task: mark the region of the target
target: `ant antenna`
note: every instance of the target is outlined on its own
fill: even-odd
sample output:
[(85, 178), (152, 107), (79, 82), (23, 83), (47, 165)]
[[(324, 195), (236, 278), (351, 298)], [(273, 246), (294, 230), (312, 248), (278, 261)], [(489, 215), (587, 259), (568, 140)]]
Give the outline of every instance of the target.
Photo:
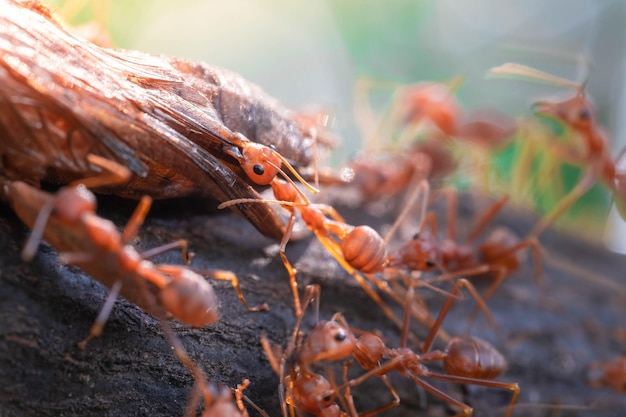
[(572, 88), (578, 91), (579, 93), (583, 91), (586, 80), (581, 84), (546, 72), (522, 64), (514, 63), (505, 63), (505, 64), (490, 69), (486, 75), (486, 78), (491, 78), (501, 76), (521, 77), (531, 80), (561, 87)]

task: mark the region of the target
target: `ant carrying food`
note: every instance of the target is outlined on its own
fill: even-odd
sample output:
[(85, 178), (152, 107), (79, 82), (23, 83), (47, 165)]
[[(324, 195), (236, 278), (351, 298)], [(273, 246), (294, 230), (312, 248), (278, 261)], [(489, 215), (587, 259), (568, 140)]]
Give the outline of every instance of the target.
[[(386, 257), (386, 241), (373, 229), (367, 225), (355, 226), (347, 224), (343, 218), (332, 206), (321, 204), (312, 204), (292, 181), (288, 182), (274, 176), (270, 183), (276, 200), (259, 200), (237, 199), (220, 204), (220, 208), (243, 203), (269, 203), (280, 204), (291, 214), (279, 248), (279, 253), (288, 273), (294, 301), (296, 316), (301, 316), (302, 312), (297, 288), (296, 271), (285, 255), (285, 249), (291, 235), (298, 213), (305, 224), (315, 235), (319, 241), (333, 257), (357, 282), (370, 298), (376, 302), (386, 316), (395, 323), (400, 325), (392, 310), (385, 304), (379, 294), (369, 285), (369, 281), (398, 301), (398, 296), (372, 274), (383, 270)], [(428, 189), (428, 183), (423, 177), (416, 187), (410, 206)]]
[[(86, 157), (95, 154), (129, 168), (131, 175), (126, 183), (98, 187), (94, 190), (137, 199), (146, 194), (156, 199), (184, 197), (194, 195), (226, 201), (238, 198), (260, 199), (259, 195), (238, 163), (247, 144), (256, 143), (282, 158), (284, 165), (302, 167), (309, 165), (313, 157), (313, 141), (324, 144), (325, 130), (312, 119), (299, 118), (253, 84), (228, 70), (175, 58), (99, 47), (71, 33), (49, 9), (37, 1), (4, 1), (0, 22), (0, 122), (0, 175), (9, 179), (38, 184), (64, 185), (96, 174)], [(264, 234), (277, 239), (283, 235), (284, 223), (268, 205), (241, 205), (234, 208)]]

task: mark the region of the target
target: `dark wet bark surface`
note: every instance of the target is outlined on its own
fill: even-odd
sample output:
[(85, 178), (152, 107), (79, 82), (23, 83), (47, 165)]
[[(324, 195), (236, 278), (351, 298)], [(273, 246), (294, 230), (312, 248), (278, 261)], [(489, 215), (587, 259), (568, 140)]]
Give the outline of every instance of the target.
[[(123, 299), (117, 302), (102, 335), (81, 352), (76, 344), (86, 336), (108, 291), (75, 267), (59, 265), (56, 251), (43, 243), (34, 262), (25, 263), (18, 256), (28, 231), (4, 203), (0, 207), (0, 416), (123, 416), (182, 416), (193, 384), (192, 376), (175, 358), (157, 320)], [(583, 266), (615, 282), (615, 286), (584, 279), (551, 265), (547, 258), (545, 280), (541, 288), (535, 283), (530, 263), (505, 282), (488, 304), (499, 325), (493, 330), (480, 318), (471, 329), (472, 334), (490, 340), (509, 360), (509, 369), (498, 380), (519, 382), (522, 392), (514, 416), (617, 416), (626, 414), (626, 395), (607, 389), (589, 388), (586, 375), (590, 361), (609, 360), (624, 353), (626, 342), (626, 291), (623, 284), (626, 262), (623, 257), (550, 231), (542, 240), (548, 250), (571, 265)], [(201, 269), (214, 268), (233, 270), (242, 281), (242, 289), (251, 304), (269, 302), (270, 312), (247, 313), (227, 283), (214, 283), (221, 301), (221, 321), (216, 325), (203, 329), (193, 329), (174, 321), (173, 327), (194, 360), (203, 367), (212, 382), (233, 387), (246, 377), (252, 381), (246, 394), (273, 417), (279, 415), (277, 391), (278, 380), (267, 361), (258, 340), (265, 333), (273, 343), (285, 344), (294, 323), (291, 298), (286, 273), (276, 252), (277, 244), (259, 235), (255, 229), (230, 212), (206, 214), (193, 203), (181, 208), (170, 202), (156, 206), (139, 234), (138, 247), (152, 247), (186, 237), (196, 255), (190, 266)], [(355, 328), (381, 331), (390, 345), (398, 345), (398, 331), (314, 239), (310, 237), (290, 244), (286, 253), (298, 269), (300, 286), (315, 282), (322, 286), (321, 317), (326, 319), (339, 310)], [(453, 410), (406, 379), (394, 374), (391, 379), (401, 395), (401, 405), (389, 415), (453, 416)], [(495, 389), (437, 383), (442, 389), (474, 407), (476, 416), (503, 415), (511, 393)], [(373, 380), (353, 389), (358, 410), (368, 410), (390, 399), (382, 383)], [(100, 196), (101, 214), (123, 226), (135, 204)], [(473, 302), (457, 303), (443, 326), (451, 335), (468, 331), (468, 313), (474, 306)], [(521, 234), (528, 230), (531, 220), (510, 212), (497, 220)], [(384, 222), (361, 211), (344, 212), (351, 224), (367, 223), (380, 230)], [(421, 289), (433, 313), (437, 312), (445, 297)], [(181, 263), (178, 253), (169, 253), (157, 258), (156, 262)], [(309, 313), (302, 330), (310, 329), (314, 319)], [(414, 332), (423, 337), (427, 330), (415, 323)]]

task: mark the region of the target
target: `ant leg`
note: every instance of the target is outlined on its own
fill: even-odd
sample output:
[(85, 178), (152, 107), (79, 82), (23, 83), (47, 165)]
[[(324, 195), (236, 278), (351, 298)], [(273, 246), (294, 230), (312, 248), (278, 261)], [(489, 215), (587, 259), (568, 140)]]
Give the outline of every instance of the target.
[(552, 211), (536, 224), (529, 234), (527, 238), (536, 238), (547, 228), (553, 224), (559, 216), (560, 216), (565, 212), (593, 186), (597, 177), (595, 170), (589, 169), (575, 187), (554, 207)]
[(423, 230), (426, 219), (426, 215), (430, 190), (430, 185), (426, 179), (420, 180), (412, 194), (408, 198), (404, 208), (398, 216), (396, 220), (382, 241), (387, 244), (401, 223), (410, 213), (420, 196), (422, 197), (422, 204), (420, 214), (420, 223), (418, 229), (418, 233)]
[(96, 337), (98, 337), (102, 334), (103, 328), (112, 310), (114, 304), (119, 294), (119, 292), (122, 286), (122, 280), (118, 279), (114, 283), (110, 290), (100, 311), (95, 321), (91, 327), (89, 334), (84, 340), (78, 343), (78, 349), (84, 350), (88, 341)]
[(425, 218), (424, 221), (424, 226), (423, 230), (427, 230), (426, 229), (430, 230), (431, 234), (435, 236), (437, 236), (438, 232), (438, 225), (436, 213), (431, 211), (427, 213)]
[(192, 254), (189, 253), (188, 246), (188, 241), (185, 239), (181, 239), (176, 241), (150, 249), (145, 251), (140, 254), (143, 259), (148, 259), (152, 257), (156, 256), (169, 251), (175, 249), (181, 248), (181, 254), (184, 261), (188, 266), (191, 261)]
[[(478, 378), (465, 377), (452, 375), (442, 374), (431, 372), (427, 372), (425, 376), (442, 381), (463, 384), (479, 385), (499, 389), (505, 389), (510, 390), (513, 394), (512, 398), (507, 408), (507, 411), (504, 417), (510, 417), (512, 413), (520, 392), (519, 384), (515, 383), (511, 383)], [(471, 411), (470, 414), (463, 414), (467, 416), (471, 415)], [(432, 390), (431, 392), (435, 394)]]
[(251, 312), (266, 311), (270, 309), (267, 303), (262, 303), (260, 306), (250, 307), (246, 301), (240, 288), (238, 279), (235, 274), (229, 271), (218, 270), (216, 271), (201, 271), (205, 274), (209, 274), (211, 278), (218, 280), (229, 281), (233, 288), (234, 288), (241, 303), (246, 307), (247, 311)]
[(423, 352), (428, 352), (434, 341), (440, 329), (441, 325), (444, 320), (457, 296), (460, 291), (461, 287), (465, 287), (470, 293), (475, 300), (479, 307), (483, 312), (492, 326), (493, 326), (495, 322), (484, 301), (477, 292), (472, 284), (468, 280), (461, 278), (456, 281), (453, 288), (441, 309), (439, 314), (428, 335), (423, 345)]
[[(541, 258), (541, 247), (536, 237), (529, 237), (524, 240), (519, 242), (513, 246), (499, 253), (492, 255), (492, 257), (504, 257), (529, 247), (532, 247), (533, 253), (533, 258), (535, 277), (538, 286), (543, 285), (543, 268)], [(496, 277), (483, 294), (483, 300), (487, 301), (501, 284), (509, 271), (508, 267), (495, 265), (493, 266), (489, 266), (490, 271), (495, 273)]]
[(46, 226), (54, 208), (55, 204), (55, 200), (50, 200), (43, 205), (37, 216), (28, 239), (23, 248), (21, 253), (21, 257), (24, 261), (28, 261), (32, 260), (36, 252), (45, 230)]
[(380, 375), (379, 377), (387, 387), (393, 398), (390, 402), (373, 410), (372, 410), (358, 414), (359, 417), (372, 417), (398, 407), (400, 403), (400, 398), (398, 394), (386, 375)]
[[(261, 345), (272, 368), (279, 377), (280, 380), (278, 390), (280, 404), (283, 417), (288, 417), (290, 413), (293, 417), (293, 412), (289, 413), (287, 409), (286, 394), (286, 388), (285, 366), (288, 360), (296, 349), (298, 342), (299, 328), (305, 314), (301, 314), (296, 317), (296, 322), (292, 334), (286, 347), (282, 353), (279, 347), (271, 345), (266, 335), (261, 336)], [(305, 295), (303, 305), (304, 312), (312, 301), (317, 305), (314, 309), (319, 310), (319, 303), (320, 287), (317, 285), (308, 285), (305, 290)], [(294, 405), (290, 404), (291, 408)]]
[(234, 390), (235, 398), (237, 406), (241, 413), (242, 417), (248, 417), (248, 413), (244, 405), (243, 404), (243, 391), (250, 385), (250, 381), (248, 379), (244, 379), (241, 384), (238, 384), (237, 388)]
[(407, 341), (407, 337), (409, 329), (410, 317), (410, 309), (413, 303), (415, 288), (414, 282), (417, 278), (409, 277), (408, 289), (405, 296), (406, 301), (405, 301), (403, 322), (403, 326), (401, 330), (400, 345), (402, 348), (406, 347)]
[[(349, 416), (352, 417), (358, 416), (362, 417), (364, 415), (358, 413), (355, 406), (351, 391), (351, 387), (346, 387), (343, 396), (346, 402), (346, 408), (349, 412)], [(351, 365), (352, 367), (353, 361), (350, 360), (345, 362), (342, 367), (342, 377), (344, 383), (348, 381), (348, 370)], [(338, 388), (334, 387), (337, 391), (337, 395), (340, 396)]]
[(346, 223), (344, 218), (338, 213), (334, 207), (324, 204), (315, 204), (315, 207), (319, 209), (322, 213), (328, 216), (333, 220), (343, 225), (347, 224)]
[[(206, 383), (206, 379), (203, 370), (193, 363), (183, 345), (173, 331), (168, 322), (161, 317), (159, 317), (160, 324), (170, 344), (174, 350), (175, 354), (179, 360), (194, 376), (194, 383), (195, 387), (194, 391), (199, 391), (204, 399), (205, 408), (209, 406), (214, 400), (209, 388)], [(195, 415), (195, 411), (197, 404), (197, 394), (192, 394), (189, 401), (186, 414), (191, 414)]]
[(427, 284), (432, 284), (445, 281), (449, 281), (454, 280), (458, 278), (464, 277), (477, 276), (485, 274), (491, 271), (490, 265), (485, 264), (479, 264), (479, 265), (461, 270), (450, 272), (445, 273), (435, 278), (426, 281)]
[(466, 239), (466, 243), (471, 244), (480, 235), (491, 222), (496, 215), (503, 207), (509, 200), (509, 196), (505, 195), (489, 207), (481, 216), (474, 220), (475, 225), (472, 231), (468, 235)]
[[(411, 374), (406, 375), (426, 391), (429, 392), (445, 402), (454, 406), (462, 410), (462, 412), (453, 417), (461, 417), (459, 416), (469, 417), (472, 415), (473, 411), (472, 407), (456, 399), (445, 393), (436, 387), (416, 376)], [(448, 377), (448, 375), (441, 375), (429, 372), (426, 375), (435, 379), (439, 379), (439, 376)]]
[(440, 191), (447, 199), (446, 212), (446, 236), (448, 240), (455, 241), (456, 239), (456, 222), (458, 215), (458, 196), (456, 190), (451, 188), (447, 188)]
[(297, 273), (297, 269), (293, 267), (287, 258), (285, 252), (287, 243), (290, 239), (295, 223), (295, 212), (292, 211), (282, 239), (279, 248), (279, 254), (288, 273), (289, 277), (289, 283), (291, 288), (294, 301), (294, 308), (296, 317), (300, 317), (302, 315), (302, 311), (298, 288), (296, 275)]
[(130, 218), (127, 223), (122, 233), (121, 238), (122, 244), (127, 244), (133, 240), (137, 235), (139, 229), (143, 223), (149, 211), (152, 204), (152, 198), (148, 196), (143, 196), (140, 200), (138, 204)]
[(123, 184), (129, 181), (131, 174), (130, 170), (124, 166), (112, 160), (93, 154), (87, 155), (87, 159), (92, 165), (102, 169), (102, 172), (98, 175), (71, 182), (69, 185), (73, 186), (81, 184), (88, 188), (94, 188), (106, 186), (110, 186)]

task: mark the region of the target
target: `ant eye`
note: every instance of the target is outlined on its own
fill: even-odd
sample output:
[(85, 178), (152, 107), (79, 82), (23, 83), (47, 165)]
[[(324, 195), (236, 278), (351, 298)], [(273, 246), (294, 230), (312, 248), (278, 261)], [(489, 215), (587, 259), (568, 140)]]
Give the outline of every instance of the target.
[(591, 114), (590, 110), (585, 108), (580, 111), (578, 117), (581, 119), (589, 119), (591, 118)]
[(341, 330), (339, 330), (335, 335), (334, 337), (336, 341), (341, 341), (345, 340), (347, 336), (345, 331)]
[(417, 240), (418, 239), (420, 235), (419, 233), (415, 233), (412, 239), (415, 240)]
[(322, 399), (324, 403), (331, 402), (332, 398), (330, 395), (326, 395), (328, 396), (323, 397), (323, 399)]
[(253, 172), (257, 175), (262, 175), (265, 173), (265, 169), (264, 169), (263, 165), (257, 164), (253, 166)]
[(436, 265), (436, 263), (432, 260), (430, 259), (426, 261), (426, 266), (431, 267), (437, 266)]

